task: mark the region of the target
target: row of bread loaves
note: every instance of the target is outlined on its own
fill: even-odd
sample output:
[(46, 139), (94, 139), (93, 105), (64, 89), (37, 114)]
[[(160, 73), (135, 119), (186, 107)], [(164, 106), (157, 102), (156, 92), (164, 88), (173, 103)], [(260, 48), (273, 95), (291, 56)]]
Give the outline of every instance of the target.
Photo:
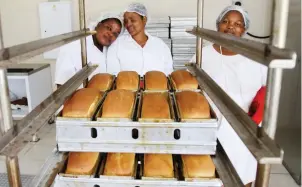
[[(215, 167), (211, 158), (209, 155), (182, 155), (183, 172), (184, 178), (215, 178)], [(144, 177), (161, 178), (174, 178), (174, 172), (173, 159), (171, 154), (144, 154), (144, 164), (143, 175)], [(108, 153), (107, 156), (103, 175), (110, 176), (133, 176), (135, 169), (135, 153)], [(99, 153), (85, 152), (74, 152), (69, 154), (69, 157), (67, 165), (66, 174), (80, 175), (92, 175), (96, 170), (97, 165), (99, 160)]]
[[(177, 90), (194, 90), (198, 89), (198, 83), (195, 77), (189, 72), (185, 70), (177, 70), (171, 73), (171, 80), (173, 87)], [(136, 71), (121, 71), (117, 76), (116, 82), (115, 89), (136, 90), (140, 89), (140, 78)], [(159, 71), (148, 71), (144, 76), (144, 81), (145, 79), (144, 86), (145, 90), (168, 90), (168, 80), (165, 74)], [(112, 87), (114, 79), (112, 75), (105, 73), (99, 73), (101, 74), (94, 75), (88, 84), (87, 88), (95, 88), (101, 91), (107, 91)]]

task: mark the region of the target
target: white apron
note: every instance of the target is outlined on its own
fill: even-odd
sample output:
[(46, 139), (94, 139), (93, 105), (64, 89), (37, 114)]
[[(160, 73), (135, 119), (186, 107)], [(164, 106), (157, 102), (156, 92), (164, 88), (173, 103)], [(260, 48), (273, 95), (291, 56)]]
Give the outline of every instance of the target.
[[(266, 84), (267, 68), (240, 55), (228, 56), (222, 55), (215, 50), (212, 45), (203, 48), (202, 63), (202, 67), (207, 74), (241, 107), (245, 112), (248, 112), (249, 107), (257, 92), (262, 86)], [(215, 110), (216, 107), (211, 104), (217, 114), (220, 118), (220, 127), (218, 131), (218, 138), (223, 147), (237, 172), (244, 184), (247, 184), (255, 180), (257, 167), (257, 162), (250, 152), (230, 125), (217, 109)], [(191, 60), (194, 61), (195, 57)]]

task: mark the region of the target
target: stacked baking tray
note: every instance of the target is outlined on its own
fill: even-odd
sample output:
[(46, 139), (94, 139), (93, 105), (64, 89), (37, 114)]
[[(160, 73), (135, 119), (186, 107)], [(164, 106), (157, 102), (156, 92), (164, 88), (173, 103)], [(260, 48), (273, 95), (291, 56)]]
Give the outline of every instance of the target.
[(170, 22), (169, 17), (165, 17), (163, 18), (153, 18), (148, 21), (147, 24), (146, 28), (147, 32), (153, 36), (159, 37), (159, 38), (163, 39), (163, 40), (168, 46), (171, 50), (172, 46), (170, 36)]
[[(59, 151), (70, 152), (96, 152), (105, 153), (110, 152), (117, 153), (166, 153), (178, 155), (181, 154), (191, 154), (216, 155), (218, 121), (215, 113), (211, 109), (211, 119), (189, 120), (185, 120), (181, 119), (175, 97), (175, 89), (170, 83), (170, 78), (168, 78), (168, 86), (169, 90), (163, 91), (156, 91), (165, 94), (169, 103), (171, 114), (171, 119), (140, 119), (140, 113), (142, 106), (142, 99), (144, 95), (151, 93), (141, 88), (135, 91), (136, 96), (135, 105), (130, 119), (126, 118), (104, 119), (100, 117), (102, 112), (102, 106), (107, 94), (100, 100), (98, 109), (95, 111), (95, 115), (90, 119), (76, 119), (64, 118), (59, 114), (56, 121), (56, 136)], [(155, 179), (150, 179), (144, 180), (137, 170), (135, 176), (129, 178), (100, 176), (97, 170), (93, 176), (80, 177), (82, 176), (69, 176), (58, 174), (56, 178), (56, 186), (91, 186), (95, 185), (102, 186), (173, 186), (203, 186), (208, 187), (221, 186), (221, 179), (183, 179), (178, 171), (182, 168), (176, 170), (175, 180)], [(180, 168), (179, 163), (175, 162), (176, 168)], [(204, 93), (198, 88), (196, 92)], [(136, 161), (140, 165), (142, 162)], [(143, 76), (140, 80), (144, 81)], [(112, 89), (116, 88), (113, 84)], [(142, 167), (138, 166), (136, 168)]]
[(172, 17), (170, 18), (171, 22), (171, 32), (172, 46), (172, 50), (174, 65), (174, 69), (183, 69), (185, 64), (189, 62), (195, 53), (196, 51), (196, 37), (186, 32), (186, 29), (194, 27), (197, 23), (197, 19), (193, 17), (182, 18), (178, 17)]

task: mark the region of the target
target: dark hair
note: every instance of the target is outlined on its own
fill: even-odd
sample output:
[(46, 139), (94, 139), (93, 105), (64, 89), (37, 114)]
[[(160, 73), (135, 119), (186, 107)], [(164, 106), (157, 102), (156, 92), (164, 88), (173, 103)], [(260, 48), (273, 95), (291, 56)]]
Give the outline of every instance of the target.
[(116, 18), (108, 18), (106, 19), (105, 19), (100, 22), (99, 22), (97, 26), (99, 26), (99, 24), (102, 24), (108, 21), (113, 20), (117, 23), (118, 23), (121, 28), (122, 26), (122, 24), (120, 20)]

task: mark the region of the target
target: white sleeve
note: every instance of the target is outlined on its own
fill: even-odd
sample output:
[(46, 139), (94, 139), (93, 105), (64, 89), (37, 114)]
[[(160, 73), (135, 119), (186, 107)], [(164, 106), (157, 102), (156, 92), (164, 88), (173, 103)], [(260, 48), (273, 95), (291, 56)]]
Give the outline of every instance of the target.
[(76, 72), (76, 67), (74, 67), (72, 55), (73, 55), (73, 48), (71, 47), (67, 48), (65, 47), (61, 47), (60, 50), (56, 63), (55, 80), (55, 84), (59, 84), (61, 85), (63, 84), (73, 76)]
[(163, 47), (164, 49), (163, 54), (164, 52), (163, 56), (164, 54), (165, 71), (166, 75), (168, 75), (172, 73), (173, 71), (173, 61), (171, 52), (168, 46), (164, 43), (163, 42), (164, 46)]
[(116, 41), (108, 48), (107, 57), (107, 63), (106, 61), (107, 67), (107, 73), (109, 73), (115, 75), (116, 75), (121, 71), (120, 62), (118, 55), (119, 42), (117, 41)]

